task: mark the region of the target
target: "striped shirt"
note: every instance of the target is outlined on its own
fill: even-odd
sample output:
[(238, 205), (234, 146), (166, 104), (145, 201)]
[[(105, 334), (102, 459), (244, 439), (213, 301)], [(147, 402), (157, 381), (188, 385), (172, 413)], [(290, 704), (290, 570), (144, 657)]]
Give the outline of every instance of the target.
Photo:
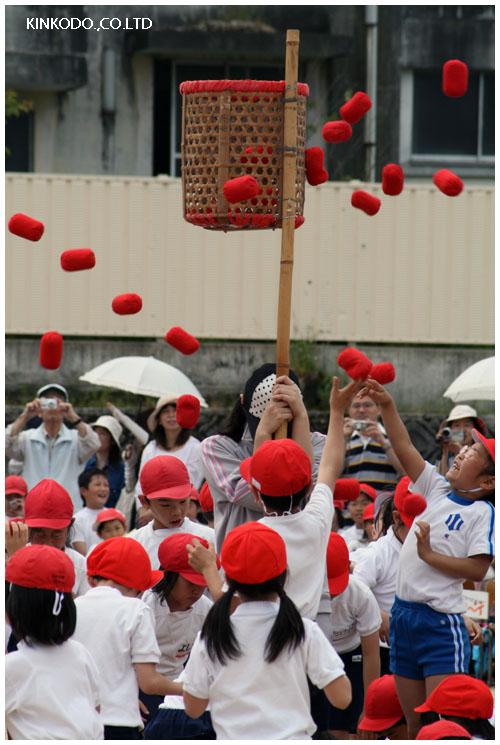
[(364, 441), (358, 432), (354, 432), (346, 448), (343, 477), (355, 478), (360, 482), (368, 484), (378, 491), (382, 491), (388, 488), (394, 488), (398, 481), (399, 477), (382, 446), (372, 440)]

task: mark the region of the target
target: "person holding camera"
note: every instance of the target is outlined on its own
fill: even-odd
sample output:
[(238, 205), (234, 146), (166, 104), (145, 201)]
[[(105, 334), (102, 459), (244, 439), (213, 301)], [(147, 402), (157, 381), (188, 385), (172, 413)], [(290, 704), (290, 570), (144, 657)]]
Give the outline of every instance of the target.
[[(73, 501), (75, 512), (84, 507), (78, 486), (78, 475), (83, 470), (85, 462), (97, 451), (101, 444), (98, 436), (75, 412), (65, 388), (58, 384), (48, 384), (39, 389), (34, 400), (27, 403), (21, 415), (6, 428), (5, 447), (7, 457), (13, 458), (24, 463), (23, 476), (30, 490), (42, 479), (53, 479), (66, 489)], [(35, 416), (39, 416), (43, 421), (37, 428), (24, 430), (26, 423)], [(64, 419), (71, 424), (72, 428), (65, 426)]]
[(447, 419), (442, 422), (436, 435), (436, 440), (441, 450), (441, 454), (434, 464), (437, 468), (440, 474), (445, 475), (451, 467), (455, 457), (464, 445), (473, 446), (472, 431), (473, 428), (477, 429), (481, 434), (486, 435), (486, 426), (483, 420), (477, 416), (476, 410), (472, 407), (466, 404), (459, 404), (452, 409)]
[(380, 408), (376, 402), (367, 398), (361, 398), (358, 393), (352, 401), (348, 409), (348, 415), (344, 420), (344, 436), (346, 447), (343, 477), (353, 478), (374, 488), (377, 492), (394, 489), (404, 471), (382, 426), (378, 421)]

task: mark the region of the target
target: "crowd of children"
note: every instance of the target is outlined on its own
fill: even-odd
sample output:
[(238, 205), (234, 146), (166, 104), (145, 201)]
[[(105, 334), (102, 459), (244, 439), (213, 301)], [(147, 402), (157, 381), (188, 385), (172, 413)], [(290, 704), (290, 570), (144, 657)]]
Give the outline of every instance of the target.
[[(352, 381), (342, 388), (333, 378), (328, 434), (311, 439), (300, 392), (292, 377), (277, 378), (268, 368), (239, 401), (246, 421), (233, 445), (241, 450), (229, 480), (218, 451), (226, 442), (217, 440), (200, 449), (210, 461), (199, 495), (184, 462), (171, 453), (143, 460), (138, 493), (143, 510), (153, 518), (134, 531), (119, 508), (106, 506), (110, 493), (106, 470), (93, 466), (81, 473), (77, 484), (85, 507), (75, 513), (70, 494), (53, 479), (44, 479), (29, 491), (20, 476), (6, 478), (6, 729), (10, 739), (248, 739), (494, 739), (493, 698), (485, 683), (469, 676), (470, 646), (481, 632), (464, 614), (463, 581), (482, 581), (494, 558), (494, 486), (495, 441), (474, 429), (444, 478), (413, 446), (389, 393), (372, 378)], [(376, 403), (396, 461), (407, 475), (392, 493), (343, 478), (345, 449), (344, 414), (354, 399)], [(289, 438), (273, 440), (274, 425), (289, 421)], [(218, 532), (217, 516), (223, 514), (224, 531)], [(217, 479), (215, 508), (210, 486)], [(226, 485), (232, 498), (221, 496)]]

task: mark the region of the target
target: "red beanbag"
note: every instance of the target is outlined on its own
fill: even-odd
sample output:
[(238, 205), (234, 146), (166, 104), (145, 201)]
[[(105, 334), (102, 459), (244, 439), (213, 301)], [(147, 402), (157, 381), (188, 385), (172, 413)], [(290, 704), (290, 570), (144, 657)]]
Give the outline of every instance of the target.
[(356, 500), (360, 495), (360, 484), (355, 478), (338, 478), (335, 483), (334, 496), (333, 494), (334, 500), (351, 501)]
[(442, 76), (442, 89), (444, 94), (450, 97), (461, 97), (466, 93), (468, 85), (468, 68), (466, 64), (457, 59), (449, 60), (443, 65)]
[(21, 213), (17, 213), (11, 217), (8, 224), (8, 228), (10, 232), (20, 237), (33, 241), (38, 241), (44, 233), (44, 226), (41, 222)]
[(357, 349), (348, 347), (337, 356), (337, 364), (344, 369), (351, 379), (363, 378), (367, 378), (372, 367), (372, 362), (361, 352)]
[(57, 369), (61, 364), (63, 352), (63, 337), (57, 332), (53, 331), (49, 331), (42, 336), (39, 349), (39, 364), (44, 368), (52, 370)]
[(394, 495), (394, 506), (400, 513), (403, 521), (407, 527), (411, 527), (415, 517), (423, 512), (427, 506), (427, 502), (423, 496), (410, 492), (408, 488), (411, 481), (409, 477), (405, 476), (397, 484)]
[(92, 250), (83, 248), (85, 249), (74, 249), (65, 251), (61, 254), (60, 261), (62, 269), (69, 272), (90, 269), (95, 266), (95, 256)]
[(352, 129), (349, 123), (345, 121), (330, 121), (325, 124), (322, 129), (322, 135), (325, 140), (330, 143), (342, 142), (348, 140), (352, 135)]
[(309, 184), (315, 186), (325, 182), (328, 178), (328, 173), (324, 167), (324, 151), (319, 147), (312, 147), (307, 149), (305, 155), (306, 173), (306, 177)]
[(381, 205), (381, 200), (374, 196), (362, 190), (357, 190), (352, 193), (351, 200), (352, 206), (363, 211), (370, 216), (376, 215), (379, 210)]
[(176, 419), (180, 427), (187, 429), (195, 427), (199, 420), (200, 408), (200, 402), (198, 398), (194, 396), (186, 394), (179, 397), (176, 408)]
[(190, 355), (197, 351), (200, 345), (198, 340), (180, 327), (172, 327), (166, 334), (165, 338), (168, 343), (178, 351), (185, 355)]
[(433, 178), (433, 182), (441, 192), (448, 196), (456, 196), (460, 194), (463, 188), (463, 181), (452, 172), (446, 169), (442, 169), (434, 174)]
[(400, 194), (402, 192), (404, 183), (404, 174), (402, 168), (396, 164), (388, 164), (383, 168), (382, 175), (382, 189), (385, 194), (392, 196)]
[(371, 107), (372, 105), (370, 98), (366, 93), (358, 91), (354, 94), (352, 98), (341, 107), (339, 111), (341, 117), (347, 122), (351, 124), (357, 123)]
[(202, 508), (203, 512), (210, 512), (214, 510), (214, 506), (213, 499), (208, 484), (209, 483), (205, 481), (199, 493), (199, 503)]
[(121, 315), (136, 314), (142, 309), (142, 301), (141, 297), (133, 293), (126, 293), (115, 297), (112, 302), (112, 308), (115, 313)]
[(229, 203), (236, 203), (248, 200), (258, 195), (259, 191), (259, 186), (254, 176), (246, 175), (225, 182), (223, 189), (224, 196)]
[(378, 363), (374, 365), (371, 369), (370, 373), (370, 377), (377, 381), (382, 385), (392, 382), (395, 378), (396, 374), (393, 365), (389, 361), (384, 363)]

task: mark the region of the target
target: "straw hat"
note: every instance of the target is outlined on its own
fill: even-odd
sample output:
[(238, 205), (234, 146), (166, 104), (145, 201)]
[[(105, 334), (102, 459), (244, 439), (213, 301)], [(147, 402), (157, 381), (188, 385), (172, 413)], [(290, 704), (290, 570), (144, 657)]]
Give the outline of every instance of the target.
[(168, 404), (177, 402), (179, 395), (173, 393), (169, 393), (162, 396), (158, 399), (155, 410), (150, 415), (147, 420), (147, 427), (152, 434), (158, 425), (158, 417), (162, 408)]

